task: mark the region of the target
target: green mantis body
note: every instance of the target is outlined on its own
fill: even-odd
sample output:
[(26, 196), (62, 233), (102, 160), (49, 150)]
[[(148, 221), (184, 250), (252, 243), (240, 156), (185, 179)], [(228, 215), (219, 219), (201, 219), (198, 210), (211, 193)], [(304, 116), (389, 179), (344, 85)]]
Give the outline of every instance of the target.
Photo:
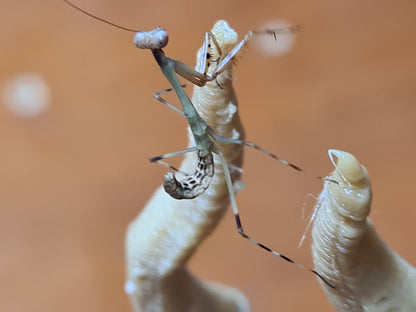
[[(161, 49), (154, 49), (152, 52), (163, 73), (172, 86), (178, 97), (182, 107), (183, 114), (187, 120), (195, 141), (195, 147), (187, 150), (187, 152), (196, 151), (198, 156), (198, 166), (194, 174), (187, 177), (183, 180), (178, 181), (173, 174), (166, 175), (164, 181), (164, 187), (168, 194), (177, 199), (181, 199), (185, 198), (189, 199), (197, 197), (206, 190), (214, 173), (214, 168), (212, 152), (218, 152), (213, 139), (215, 132), (198, 113), (189, 98), (185, 92), (176, 75), (175, 66), (175, 61), (166, 57)], [(155, 157), (150, 160), (153, 162), (159, 160), (166, 157)], [(198, 177), (198, 172), (202, 173)]]
[[(151, 50), (154, 57), (162, 72), (169, 82), (177, 95), (182, 107), (182, 111), (167, 102), (156, 93), (155, 97), (164, 104), (183, 115), (187, 120), (195, 141), (195, 146), (180, 151), (151, 158), (151, 162), (157, 162), (162, 159), (190, 152), (197, 152), (198, 158), (198, 166), (193, 175), (187, 177), (185, 181), (178, 181), (173, 174), (165, 176), (164, 186), (166, 191), (173, 197), (179, 199), (193, 199), (205, 191), (214, 173), (212, 153), (217, 154), (220, 159), (238, 232), (242, 237), (263, 249), (286, 261), (294, 264), (303, 269), (308, 270), (317, 276), (329, 287), (334, 288), (326, 279), (313, 269), (309, 269), (254, 239), (245, 233), (241, 222), (235, 197), (229, 168), (224, 156), (215, 141), (236, 144), (240, 144), (254, 148), (265, 154), (298, 171), (304, 170), (286, 161), (250, 142), (237, 139), (218, 137), (215, 132), (199, 114), (184, 90), (176, 75), (180, 75), (197, 86), (203, 87), (207, 82), (215, 80), (221, 73), (231, 65), (234, 58), (253, 34), (260, 33), (272, 34), (276, 39), (276, 31), (268, 30), (257, 32), (250, 31), (227, 55), (221, 55), (218, 64), (211, 74), (207, 75), (206, 65), (210, 62), (209, 43), (217, 46), (215, 37), (211, 32), (206, 33), (202, 54), (206, 59), (200, 71), (196, 71), (181, 62), (167, 57), (162, 49), (168, 44), (168, 33), (162, 28), (158, 27), (149, 32), (141, 31), (136, 33), (134, 43), (138, 48)], [(136, 32), (135, 30), (124, 28), (97, 17), (64, 0), (74, 8), (96, 19), (122, 29)], [(295, 27), (291, 32), (296, 31), (297, 27)]]
[[(198, 158), (203, 158), (210, 154), (215, 153), (219, 155), (224, 171), (224, 175), (227, 185), (237, 227), (238, 233), (243, 237), (256, 245), (273, 254), (304, 269), (307, 269), (302, 265), (298, 264), (289, 258), (273, 250), (249, 236), (244, 232), (237, 207), (230, 174), (227, 163), (220, 150), (213, 140), (237, 144), (243, 144), (249, 146), (254, 147), (262, 152), (299, 171), (303, 171), (302, 169), (268, 152), (252, 143), (234, 139), (220, 138), (216, 136), (215, 132), (198, 113), (182, 87), (177, 77), (177, 74), (200, 86), (209, 81), (213, 80), (229, 66), (230, 66), (233, 59), (252, 35), (254, 32), (249, 32), (245, 37), (218, 65), (211, 76), (197, 72), (180, 62), (166, 57), (162, 49), (151, 49), (152, 53), (163, 73), (176, 93), (182, 106), (183, 114), (187, 120), (195, 141), (195, 147), (177, 153), (183, 153), (196, 150), (198, 154)], [(316, 271), (308, 269), (323, 281), (330, 287), (334, 287), (328, 282)], [(166, 157), (166, 155), (157, 157), (151, 159), (151, 161), (157, 161)], [(215, 38), (212, 33), (207, 33), (206, 38), (213, 37), (215, 42)], [(212, 56), (203, 52), (203, 56), (207, 55), (207, 59)], [(206, 40), (204, 47), (209, 45)], [(272, 31), (264, 31), (268, 34)], [(137, 40), (135, 41), (137, 47)]]

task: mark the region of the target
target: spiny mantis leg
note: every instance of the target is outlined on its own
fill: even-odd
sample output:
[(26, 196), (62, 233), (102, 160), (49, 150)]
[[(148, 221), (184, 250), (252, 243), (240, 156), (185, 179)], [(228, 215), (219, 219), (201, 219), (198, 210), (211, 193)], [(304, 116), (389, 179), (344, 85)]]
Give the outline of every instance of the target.
[[(275, 154), (270, 152), (263, 148), (253, 143), (253, 142), (230, 138), (215, 136), (215, 133), (212, 134), (216, 141), (233, 144), (238, 144), (249, 147), (253, 148), (272, 158), (289, 167), (297, 171), (306, 173), (311, 174), (308, 170), (303, 169), (300, 167), (292, 163), (281, 158)], [(162, 94), (173, 91), (171, 88), (158, 92), (157, 91), (154, 95), (155, 98), (162, 103), (176, 112), (184, 116), (183, 112), (179, 109), (173, 105), (169, 103), (159, 95)], [(317, 179), (327, 181), (328, 179), (325, 177), (314, 175)], [(334, 180), (330, 180), (332, 182), (338, 184), (338, 182)]]
[(152, 157), (149, 159), (151, 163), (156, 162), (157, 162), (160, 160), (172, 157), (181, 155), (183, 154), (192, 152), (197, 151), (197, 150), (196, 146), (194, 146), (186, 149), (174, 152), (161, 155)]
[(188, 174), (169, 164), (160, 160), (156, 162), (156, 163), (164, 166), (171, 170), (179, 173), (183, 175), (187, 176)]
[[(240, 218), (234, 192), (228, 165), (224, 156), (218, 147), (215, 152), (219, 155), (223, 169), (225, 179), (229, 193), (230, 200), (234, 214), (238, 233), (244, 238), (248, 240), (252, 243), (288, 262), (292, 263), (303, 269), (308, 270), (318, 277), (327, 285), (332, 288), (335, 288), (328, 281), (315, 270), (307, 268), (300, 264), (296, 263), (288, 257), (270, 248), (247, 235), (244, 231)], [(249, 32), (241, 42), (225, 57), (214, 71), (214, 73), (210, 76), (199, 73), (181, 62), (173, 60), (174, 64), (175, 72), (195, 84), (200, 86), (205, 84), (208, 81), (213, 80), (230, 65), (232, 60), (253, 34), (253, 32)], [(288, 165), (297, 170), (301, 169), (300, 168), (285, 161), (284, 162)], [(239, 143), (244, 145), (245, 141), (235, 141), (227, 141), (230, 143)], [(271, 156), (281, 161), (276, 155), (266, 152)], [(172, 83), (171, 78), (164, 72), (170, 82)], [(209, 135), (215, 138), (215, 132), (212, 133)], [(180, 94), (178, 94), (179, 100), (187, 100), (181, 98)], [(253, 143), (245, 145), (255, 147)], [(260, 148), (259, 148), (260, 151), (267, 152)], [(179, 89), (175, 88), (177, 93)], [(192, 107), (192, 103), (189, 100), (189, 102)], [(164, 58), (164, 54), (160, 56)], [(187, 150), (184, 152), (188, 152), (191, 150)], [(155, 51), (153, 51), (155, 56), (156, 57)], [(177, 155), (177, 153), (172, 153), (172, 154)], [(275, 35), (274, 31), (272, 34)], [(168, 72), (167, 72), (169, 74), (173, 74)], [(208, 150), (207, 152), (212, 152)]]
[[(278, 33), (297, 32), (303, 28), (299, 25), (285, 29), (267, 29), (263, 30), (249, 31), (239, 43), (234, 46), (234, 48), (221, 59), (224, 51), (221, 51), (220, 47), (214, 35), (210, 32), (206, 32), (203, 47), (203, 54), (206, 58), (206, 62), (201, 62), (201, 66), (198, 71), (179, 61), (174, 60), (176, 73), (192, 83), (201, 87), (205, 85), (206, 83), (215, 79), (231, 65), (234, 58), (246, 44), (253, 35), (260, 34), (269, 34), (273, 36), (276, 41)], [(207, 70), (211, 61), (220, 62), (209, 76)], [(210, 44), (214, 44), (218, 55), (213, 55), (212, 51), (216, 51), (214, 50), (209, 51), (210, 47)]]
[[(237, 228), (238, 233), (244, 238), (248, 240), (252, 243), (269, 252), (276, 256), (281, 258), (286, 261), (294, 264), (300, 268), (307, 270), (311, 272), (317, 276), (327, 285), (332, 288), (335, 288), (327, 280), (316, 271), (312, 269), (307, 268), (304, 266), (295, 262), (290, 258), (272, 249), (260, 242), (252, 238), (244, 232), (237, 205), (230, 173), (227, 162), (224, 156), (217, 146), (215, 153), (219, 156), (223, 170), (224, 176), (229, 194), (230, 201), (233, 211)], [(256, 145), (252, 143), (236, 139), (226, 138), (216, 136), (214, 131), (209, 127), (209, 135), (219, 142), (222, 142), (236, 144), (240, 144), (255, 148), (260, 151), (285, 164), (298, 171), (304, 171), (297, 166), (290, 163), (284, 160)], [(190, 149), (179, 152), (180, 154), (191, 151)], [(172, 153), (167, 155), (169, 156), (177, 155), (177, 153)]]
[[(155, 162), (161, 165), (165, 166), (174, 171), (180, 173), (185, 176), (186, 176), (190, 175), (186, 173), (181, 171), (175, 167), (165, 162), (164, 162), (160, 160), (164, 159), (180, 155), (187, 153), (197, 151), (196, 147), (192, 147), (184, 150), (182, 150), (166, 154), (155, 156), (150, 158), (149, 160), (151, 163), (155, 163)], [(175, 107), (173, 105), (169, 104), (173, 107)]]
[[(211, 75), (206, 75), (206, 70), (207, 64), (202, 65), (200, 72), (196, 71), (182, 62), (172, 59), (175, 63), (175, 69), (176, 73), (198, 86), (204, 86), (208, 81), (212, 81), (227, 68), (231, 65), (233, 59), (241, 49), (254, 34), (269, 34), (273, 36), (276, 41), (277, 35), (281, 33), (294, 33), (302, 30), (302, 25), (295, 25), (295, 26), (287, 28), (250, 31), (245, 35), (244, 39), (237, 44), (221, 61), (217, 67)], [(140, 31), (121, 26), (94, 15), (84, 10), (67, 0), (63, 0), (75, 9), (99, 21), (120, 29), (136, 33), (134, 42), (137, 47), (143, 49), (158, 50), (162, 49), (167, 45), (169, 38), (167, 32), (162, 28), (158, 27), (150, 31)], [(216, 43), (215, 36), (208, 31), (205, 36), (204, 45), (204, 51), (208, 56), (209, 38), (214, 38), (212, 41), (219, 51), (219, 45)]]
[[(199, 73), (179, 61), (175, 61), (175, 69), (176, 73), (182, 76), (186, 79), (197, 85), (202, 86), (208, 81), (212, 81), (222, 72), (227, 68), (234, 57), (245, 44), (248, 40), (255, 32), (249, 32), (241, 42), (224, 58), (211, 76)], [(289, 258), (281, 254), (258, 242), (246, 234), (243, 229), (239, 215), (234, 193), (228, 165), (222, 153), (218, 150), (216, 151), (220, 158), (222, 165), (232, 207), (235, 217), (238, 233), (251, 242), (256, 245), (275, 255), (280, 257), (286, 261), (295, 264), (299, 267), (310, 271), (316, 275), (331, 288), (335, 288), (330, 284), (318, 273), (315, 270), (309, 269), (295, 262)], [(152, 35), (150, 35), (146, 32), (141, 32), (138, 41), (143, 41), (144, 45), (135, 44), (140, 48), (151, 49), (152, 51), (160, 49), (167, 45), (168, 40), (167, 33), (163, 34), (160, 40), (154, 41)], [(195, 151), (197, 147), (195, 147), (180, 151), (151, 158), (152, 163), (168, 157), (178, 155), (189, 152)], [(125, 28), (97, 17), (83, 10), (66, 0), (63, 0), (75, 8), (88, 15), (98, 20), (119, 28), (130, 31), (136, 31), (131, 29)], [(276, 33), (272, 31), (265, 31), (267, 33), (271, 33), (276, 39)], [(156, 29), (156, 33), (161, 31), (164, 29)], [(165, 104), (163, 100), (161, 102)]]
[(336, 288), (328, 282), (325, 278), (316, 271), (293, 261), (292, 259), (272, 249), (260, 242), (254, 239), (245, 233), (239, 214), (238, 208), (236, 202), (232, 183), (230, 174), (226, 160), (222, 153), (218, 149), (216, 152), (220, 159), (223, 169), (224, 173), (224, 177), (226, 182), (229, 194), (231, 204), (237, 228), (238, 233), (244, 238), (248, 240), (259, 247), (288, 262), (294, 264), (300, 268), (311, 272), (321, 279), (326, 285), (332, 288)]
[[(206, 59), (200, 62), (200, 68), (196, 70), (192, 68), (180, 61), (171, 59), (175, 65), (175, 72), (193, 84), (202, 87), (208, 82), (213, 80), (231, 64), (231, 58), (224, 66), (223, 70), (219, 72), (212, 76), (206, 74), (211, 62), (216, 62), (221, 64), (220, 60), (223, 53), (220, 46), (217, 41), (215, 36), (210, 32), (206, 32), (204, 41), (202, 47), (202, 56)], [(211, 46), (214, 45), (215, 49)], [(218, 64), (216, 68), (218, 68)]]
[[(275, 154), (274, 154), (255, 144), (253, 142), (230, 138), (222, 137), (215, 137), (215, 140), (221, 142), (233, 144), (238, 144), (253, 148), (272, 158), (289, 167), (297, 171), (302, 172), (309, 174), (312, 174), (307, 170), (303, 169), (300, 167), (296, 165), (281, 158)], [(317, 179), (325, 181), (330, 181), (330, 182), (338, 184), (338, 182), (334, 180), (330, 179), (328, 179), (325, 177), (314, 175)]]

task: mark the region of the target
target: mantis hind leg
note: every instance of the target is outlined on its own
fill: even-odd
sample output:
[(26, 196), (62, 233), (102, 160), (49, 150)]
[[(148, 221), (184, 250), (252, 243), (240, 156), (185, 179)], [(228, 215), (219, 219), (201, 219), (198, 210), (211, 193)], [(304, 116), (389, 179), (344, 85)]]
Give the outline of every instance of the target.
[(321, 279), (325, 284), (331, 288), (336, 288), (328, 282), (325, 278), (316, 271), (296, 262), (290, 258), (282, 254), (277, 251), (272, 249), (266, 245), (256, 240), (247, 234), (244, 230), (239, 213), (236, 201), (231, 178), (227, 163), (225, 158), (221, 152), (217, 151), (218, 156), (220, 158), (224, 173), (224, 177), (226, 182), (229, 194), (231, 204), (235, 220), (238, 233), (243, 237), (255, 245), (280, 258), (287, 262), (294, 264), (300, 268), (311, 272)]

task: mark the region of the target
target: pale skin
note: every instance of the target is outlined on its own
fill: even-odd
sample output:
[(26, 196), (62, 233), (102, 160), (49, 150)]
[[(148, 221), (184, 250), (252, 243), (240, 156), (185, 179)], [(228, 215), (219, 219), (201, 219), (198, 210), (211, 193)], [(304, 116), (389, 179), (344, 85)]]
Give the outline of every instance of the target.
[[(329, 226), (329, 230), (315, 226), (314, 231), (314, 251), (315, 267), (318, 272), (325, 272), (324, 278), (335, 287), (330, 287), (321, 278), (321, 283), (330, 301), (338, 311), (413, 311), (415, 307), (414, 299), (415, 283), (415, 269), (408, 264), (386, 246), (376, 234), (369, 221), (365, 222), (370, 208), (371, 191), (369, 187), (369, 181), (366, 172), (356, 160), (347, 153), (331, 150), (330, 154), (332, 158), (336, 157), (340, 158), (336, 172), (326, 180), (323, 194), (318, 202), (319, 207), (315, 223)], [(330, 226), (322, 207), (330, 207), (327, 209), (336, 209), (340, 206), (347, 210), (346, 214), (354, 219), (362, 218), (353, 228), (361, 237), (361, 230), (365, 233), (361, 242), (358, 240), (358, 248), (354, 247), (355, 239), (343, 249), (354, 251), (341, 256), (337, 255), (337, 249), (325, 248), (323, 242), (332, 246), (336, 246), (340, 243), (339, 234), (348, 230), (336, 228), (348, 223), (335, 219), (335, 225)], [(220, 302), (224, 300), (224, 293), (212, 300)], [(361, 202), (357, 206), (356, 197), (357, 192)], [(337, 229), (333, 236), (327, 234), (333, 229)], [(344, 200), (342, 206), (334, 200)], [(351, 187), (359, 189), (351, 193)], [(340, 193), (347, 194), (345, 198), (339, 195)], [(326, 204), (327, 199), (331, 199), (332, 203)], [(334, 259), (328, 265), (328, 259)], [(367, 259), (367, 263), (359, 259)], [(381, 262), (381, 266), (373, 265)], [(334, 197), (327, 196), (328, 192)], [(338, 183), (331, 183), (334, 181), (341, 181)], [(228, 306), (225, 310), (232, 310)]]
[(315, 266), (335, 288), (330, 289), (323, 284), (323, 289), (337, 311), (366, 311), (370, 312), (399, 311), (416, 311), (416, 269), (404, 260), (390, 248), (386, 244), (376, 232), (373, 223), (367, 218), (370, 212), (372, 195), (371, 186), (369, 175), (365, 167), (361, 165), (355, 157), (349, 153), (330, 149), (329, 154), (336, 168), (330, 177), (339, 181), (339, 186), (326, 182), (317, 203), (317, 217), (314, 223), (312, 252), (314, 259)]
[[(195, 199), (178, 201), (169, 196), (162, 188), (158, 189), (139, 215), (129, 226), (126, 239), (127, 282), (126, 287), (135, 311), (182, 311), (245, 311), (251, 311), (247, 299), (236, 289), (222, 285), (198, 280), (187, 269), (187, 263), (199, 244), (210, 234), (223, 216), (229, 203), (229, 193), (220, 159), (214, 153), (215, 174), (207, 190)], [(244, 132), (236, 108), (238, 104), (232, 86), (230, 67), (218, 77), (223, 89), (219, 88), (215, 82), (210, 82), (203, 88), (195, 87), (192, 101), (198, 111), (217, 133), (232, 137), (233, 133), (244, 139)], [(243, 150), (242, 145), (218, 143), (228, 163), (238, 167), (242, 166)], [(224, 48), (235, 43), (237, 39), (236, 33), (223, 23), (218, 31), (213, 29), (214, 34), (220, 31), (223, 35), (220, 45)], [(187, 153), (180, 169), (186, 172), (194, 169), (196, 153)], [(232, 171), (232, 179), (239, 179), (240, 171)], [(189, 131), (190, 146), (194, 145), (193, 133)], [(212, 99), (208, 98), (207, 94), (212, 94)]]
[[(371, 197), (371, 186), (367, 170), (351, 154), (331, 149), (330, 154), (337, 169), (329, 176), (340, 181), (339, 185), (325, 181), (324, 189), (317, 203), (317, 212), (313, 232), (313, 254), (315, 266), (336, 288), (329, 288), (322, 282), (322, 287), (332, 305), (340, 312), (379, 311), (416, 311), (416, 301), (414, 295), (416, 291), (416, 270), (386, 245), (375, 231), (374, 227), (367, 217), (370, 211)], [(194, 213), (191, 201), (181, 202), (181, 207), (175, 207), (175, 203), (159, 189), (145, 208), (145, 212), (131, 223), (127, 236), (128, 263), (135, 263), (149, 270), (140, 271), (152, 278), (137, 282), (137, 293), (131, 295), (137, 311), (250, 311), (247, 301), (239, 292), (225, 286), (196, 280), (185, 268), (186, 263), (197, 245), (202, 242), (201, 233), (211, 232), (212, 228), (206, 224), (188, 224), (176, 209), (186, 209), (188, 213)], [(155, 255), (152, 245), (147, 245), (143, 237), (153, 237), (152, 243), (158, 247), (160, 243), (167, 240), (166, 233), (158, 234), (145, 224), (150, 220), (155, 224), (171, 226), (177, 222), (182, 225), (194, 226), (195, 236), (177, 244), (183, 250), (174, 256), (181, 261), (171, 263), (172, 255), (169, 250), (159, 254), (158, 261), (172, 264), (169, 273), (161, 274), (153, 265)], [(173, 298), (169, 306), (163, 306), (159, 302), (155, 303), (155, 298)], [(136, 266), (128, 266), (128, 276), (134, 280), (137, 276)], [(169, 231), (169, 236), (183, 235), (180, 225)], [(162, 289), (153, 286), (157, 293), (145, 291), (153, 284), (158, 285), (163, 284), (168, 286)], [(215, 208), (218, 203), (213, 196), (207, 207)], [(171, 220), (172, 215), (165, 216), (166, 211), (174, 212), (177, 219)], [(180, 287), (180, 296), (173, 296)], [(184, 309), (183, 301), (189, 309)], [(151, 309), (145, 308), (153, 304)], [(198, 284), (196, 292), (194, 286)]]
[[(182, 110), (178, 109), (160, 97), (160, 92), (154, 95), (161, 102), (181, 114), (186, 118), (193, 137), (194, 145), (184, 150), (150, 158), (150, 162), (158, 162), (163, 159), (178, 155), (196, 152), (198, 159), (193, 175), (185, 175), (185, 179), (177, 180), (174, 174), (169, 173), (165, 176), (163, 185), (166, 192), (175, 199), (192, 199), (201, 195), (207, 189), (214, 174), (213, 158), (212, 153), (216, 154), (220, 161), (229, 196), (230, 201), (234, 216), (238, 233), (245, 239), (266, 251), (288, 262), (295, 264), (300, 268), (308, 270), (320, 278), (329, 287), (333, 287), (316, 271), (305, 267), (286, 256), (256, 240), (245, 232), (240, 217), (236, 200), (232, 178), (229, 168), (229, 164), (236, 168), (240, 167), (227, 160), (219, 143), (228, 143), (249, 146), (275, 159), (281, 163), (298, 171), (304, 171), (303, 169), (252, 143), (244, 140), (240, 134), (233, 133), (226, 135), (222, 131), (216, 131), (211, 123), (196, 110), (196, 103), (191, 102), (178, 79), (178, 74), (199, 87), (203, 87), (210, 83), (217, 90), (208, 95), (203, 101), (207, 99), (215, 102), (218, 93), (229, 93), (232, 88), (232, 83), (226, 84), (227, 80), (231, 80), (231, 70), (227, 76), (225, 72), (230, 69), (234, 58), (254, 34), (272, 34), (275, 38), (283, 30), (271, 30), (249, 31), (241, 41), (227, 54), (228, 46), (221, 46), (224, 35), (220, 30), (215, 35), (214, 31), (206, 33), (204, 43), (199, 54), (198, 62), (195, 70), (180, 61), (167, 57), (162, 49), (168, 44), (169, 38), (167, 32), (161, 26), (149, 31), (140, 31), (135, 34), (134, 43), (138, 48), (150, 50), (164, 75), (170, 83), (180, 102)], [(68, 1), (64, 0), (70, 5), (80, 11), (96, 19), (121, 29), (131, 31), (133, 30), (118, 26), (88, 13)], [(220, 21), (215, 25), (220, 28), (224, 25), (224, 29), (230, 29), (226, 21)], [(299, 31), (301, 27), (297, 26), (283, 31), (288, 32)], [(217, 132), (221, 133), (221, 136), (217, 136)], [(177, 169), (168, 165), (170, 169)], [(191, 172), (184, 170), (180, 172)]]
[[(228, 201), (228, 191), (220, 165), (215, 176), (209, 186), (212, 192), (202, 194), (194, 200), (184, 201), (175, 201), (159, 189), (138, 218), (130, 225), (126, 241), (128, 281), (126, 288), (137, 311), (250, 311), (247, 300), (237, 290), (213, 283), (200, 282), (186, 270), (186, 264), (197, 246), (213, 229), (223, 214)], [(401, 259), (384, 244), (376, 234), (370, 222), (364, 222), (369, 211), (369, 203), (363, 205), (364, 218), (357, 223), (365, 225), (358, 232), (358, 244), (352, 244), (350, 259), (339, 254), (332, 247), (339, 243), (340, 237), (336, 235), (327, 239), (328, 230), (317, 227), (313, 230), (315, 243), (314, 256), (316, 267), (336, 287), (332, 289), (323, 284), (325, 292), (338, 311), (390, 311), (391, 309), (399, 311), (414, 311), (415, 269)], [(220, 132), (218, 126), (231, 136), (235, 129), (243, 137), (242, 128), (234, 109), (230, 107), (224, 107), (225, 124), (217, 114), (211, 114), (214, 109), (202, 106), (198, 108), (203, 112), (204, 119), (216, 132)], [(349, 161), (342, 166), (338, 163), (338, 173), (342, 172), (343, 177), (333, 174), (333, 179), (345, 178), (349, 183), (339, 186), (333, 183), (326, 183), (327, 193), (329, 186), (339, 188), (328, 192), (336, 194), (351, 185), (357, 187), (354, 173), (352, 178), (343, 171), (349, 171), (349, 165), (353, 173), (357, 165)], [(229, 164), (241, 165), (241, 147), (234, 144), (218, 144)], [(194, 167), (195, 153), (189, 153), (182, 168), (188, 171)], [(331, 199), (327, 205), (324, 199), (331, 196), (323, 196), (319, 202), (320, 208), (327, 206), (331, 209)], [(316, 224), (328, 217), (323, 213), (317, 213)], [(371, 259), (370, 265), (365, 264), (361, 267), (361, 259)], [(195, 94), (192, 103), (198, 102), (195, 98), (206, 96)], [(373, 263), (384, 263), (375, 269)], [(233, 179), (238, 178), (238, 172), (233, 172)], [(353, 218), (357, 207), (353, 205)], [(380, 276), (386, 277), (380, 284)], [(214, 82), (211, 86), (218, 87)], [(369, 181), (367, 176), (364, 180)]]
[[(253, 147), (269, 156), (294, 169), (300, 171), (304, 170), (290, 163), (254, 144), (243, 140), (239, 137), (235, 138), (216, 135), (216, 131), (202, 118), (188, 97), (178, 79), (177, 74), (187, 79), (199, 87), (203, 87), (209, 82), (215, 81), (216, 89), (228, 91), (228, 89), (222, 86), (217, 79), (227, 69), (231, 67), (233, 59), (255, 32), (250, 31), (228, 54), (224, 53), (226, 47), (221, 47), (213, 31), (218, 30), (218, 36), (222, 36), (220, 28), (230, 28), (225, 21), (218, 21), (211, 32), (207, 32), (204, 43), (201, 49), (199, 65), (201, 72), (196, 71), (179, 61), (166, 57), (161, 47), (166, 45), (168, 41), (167, 32), (163, 29), (158, 27), (150, 32), (137, 32), (134, 41), (136, 46), (142, 49), (150, 49), (162, 71), (177, 95), (182, 107), (182, 113), (187, 120), (195, 142), (194, 146), (181, 151), (151, 158), (152, 162), (178, 155), (191, 152), (197, 152), (198, 160), (197, 168), (192, 176), (186, 177), (183, 181), (178, 181), (173, 174), (165, 176), (164, 183), (164, 190), (175, 199), (192, 199), (203, 193), (208, 187), (214, 172), (212, 160), (212, 153), (216, 154), (220, 159), (238, 232), (241, 236), (257, 246), (303, 269), (307, 269), (316, 275), (329, 287), (333, 287), (316, 270), (308, 269), (301, 264), (296, 263), (288, 257), (268, 247), (245, 233), (240, 217), (235, 197), (231, 176), (226, 158), (217, 143), (219, 142), (237, 144)], [(161, 102), (168, 105), (165, 100), (156, 95)], [(274, 33), (270, 30), (256, 33)], [(216, 66), (209, 66), (215, 62)], [(230, 75), (224, 77), (231, 79)], [(184, 196), (189, 193), (188, 197)]]

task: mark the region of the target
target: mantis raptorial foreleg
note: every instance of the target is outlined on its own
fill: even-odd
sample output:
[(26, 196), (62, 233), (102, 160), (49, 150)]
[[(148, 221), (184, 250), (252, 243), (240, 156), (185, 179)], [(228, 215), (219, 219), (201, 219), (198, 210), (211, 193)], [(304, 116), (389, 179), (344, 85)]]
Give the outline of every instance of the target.
[[(276, 40), (278, 34), (291, 32), (290, 33), (301, 31), (302, 27), (299, 25), (283, 29), (267, 29), (263, 30), (249, 31), (239, 43), (235, 45), (233, 49), (228, 53), (223, 52), (215, 37), (211, 32), (207, 32), (204, 39), (202, 54), (206, 57), (206, 61), (201, 63), (198, 71), (181, 62), (176, 60), (172, 60), (175, 64), (175, 69), (176, 73), (195, 85), (202, 87), (207, 83), (214, 80), (230, 66), (232, 65), (233, 60), (253, 35), (260, 34), (271, 34)], [(208, 75), (208, 70), (211, 62), (216, 62), (218, 66), (212, 67), (213, 71)]]
[[(178, 87), (179, 83), (175, 74), (180, 74), (184, 72), (190, 76), (182, 75), (186, 78), (198, 77), (199, 81), (204, 83), (209, 82), (210, 78), (215, 79), (222, 73), (214, 70), (215, 74), (211, 76), (199, 73), (196, 75), (194, 70), (183, 70), (187, 67), (183, 64), (168, 58), (161, 52), (156, 53), (152, 50), (158, 63), (161, 67), (162, 71), (171, 83), (180, 101), (192, 133), (193, 133), (197, 151), (200, 152), (208, 152), (205, 156), (214, 153), (219, 157), (227, 187), (231, 204), (233, 211), (238, 232), (243, 237), (252, 243), (277, 256), (288, 262), (296, 264), (300, 268), (307, 269), (303, 265), (295, 263), (292, 259), (270, 248), (254, 239), (245, 232), (240, 218), (237, 204), (235, 198), (232, 181), (227, 162), (221, 150), (216, 143), (217, 142), (240, 144), (252, 147), (272, 157), (286, 165), (298, 171), (303, 171), (301, 168), (288, 162), (252, 143), (237, 139), (226, 138), (218, 137), (212, 128), (202, 119), (192, 103), (181, 88)], [(183, 191), (183, 187), (174, 180), (174, 175), (169, 176), (173, 186), (170, 191), (176, 196), (182, 196)], [(330, 287), (332, 287), (318, 272), (308, 269), (316, 275)], [(180, 64), (181, 73), (177, 72), (177, 64)], [(240, 49), (246, 41), (242, 42), (236, 51)], [(232, 58), (228, 58), (227, 63), (222, 64), (230, 64)], [(218, 50), (219, 60), (223, 53)], [(190, 114), (186, 114), (187, 109), (191, 113), (195, 112), (195, 115)], [(210, 66), (203, 72), (207, 72), (211, 69)], [(207, 55), (203, 49), (202, 56)], [(224, 71), (229, 65), (224, 65)], [(169, 63), (174, 65), (169, 68)], [(160, 101), (166, 105), (166, 101)], [(234, 52), (234, 57), (237, 53), (238, 52)], [(206, 37), (210, 38), (212, 34)], [(165, 154), (162, 158), (166, 158)], [(201, 174), (201, 170), (197, 173)], [(206, 58), (211, 59), (211, 56)]]
[[(286, 261), (294, 264), (303, 269), (307, 269), (318, 277), (328, 286), (334, 288), (319, 273), (300, 264), (296, 263), (288, 257), (268, 247), (245, 233), (240, 217), (233, 188), (233, 184), (227, 162), (217, 142), (240, 144), (253, 147), (287, 165), (297, 170), (302, 171), (299, 167), (281, 159), (252, 143), (237, 139), (229, 139), (218, 137), (215, 132), (200, 115), (187, 95), (177, 77), (178, 74), (197, 86), (204, 86), (209, 82), (215, 80), (230, 67), (234, 58), (251, 37), (257, 33), (268, 33), (276, 37), (277, 31), (270, 30), (260, 31), (250, 31), (228, 54), (223, 51), (212, 33), (208, 32), (205, 37), (204, 46), (202, 52), (205, 59), (199, 67), (200, 72), (193, 69), (181, 62), (166, 57), (162, 49), (167, 45), (169, 37), (166, 31), (159, 27), (149, 32), (137, 32), (134, 39), (135, 46), (142, 49), (150, 49), (161, 70), (177, 95), (182, 107), (182, 111), (171, 105), (161, 98), (159, 93), (155, 97), (164, 104), (186, 117), (196, 145), (184, 150), (152, 158), (151, 161), (158, 161), (165, 158), (191, 152), (196, 152), (199, 158), (197, 168), (191, 178), (186, 176), (185, 180), (178, 181), (173, 174), (165, 176), (170, 194), (174, 198), (193, 198), (203, 193), (208, 186), (214, 173), (213, 158), (212, 154), (216, 154), (219, 158), (233, 211), (238, 232), (243, 238)], [(98, 18), (86, 12), (65, 0), (72, 6), (90, 16), (109, 24), (129, 31), (133, 31)], [(213, 61), (217, 66), (210, 66)], [(228, 29), (230, 29), (228, 25), (223, 21)]]

